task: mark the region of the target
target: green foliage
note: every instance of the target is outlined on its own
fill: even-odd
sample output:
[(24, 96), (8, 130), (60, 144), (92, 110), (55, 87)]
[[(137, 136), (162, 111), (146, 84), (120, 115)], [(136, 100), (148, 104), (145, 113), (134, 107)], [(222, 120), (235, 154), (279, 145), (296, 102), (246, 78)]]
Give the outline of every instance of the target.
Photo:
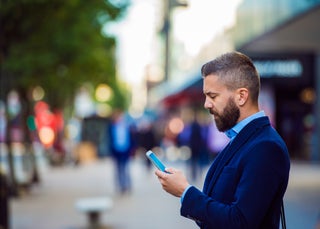
[[(49, 103), (54, 107), (62, 107), (72, 99), (77, 88), (85, 82), (89, 82), (93, 84), (106, 83), (115, 87), (115, 92), (121, 93), (115, 80), (115, 50), (116, 42), (114, 37), (103, 35), (101, 29), (104, 24), (120, 19), (129, 3), (125, 0), (119, 1), (112, 0), (107, 1), (97, 0), (86, 1), (82, 0), (12, 0), (2, 0), (0, 8), (0, 27), (1, 31), (0, 46), (0, 59), (2, 67), (1, 82), (6, 89), (18, 87), (27, 89), (33, 86), (40, 85), (45, 89)], [(115, 100), (120, 96), (114, 95)]]

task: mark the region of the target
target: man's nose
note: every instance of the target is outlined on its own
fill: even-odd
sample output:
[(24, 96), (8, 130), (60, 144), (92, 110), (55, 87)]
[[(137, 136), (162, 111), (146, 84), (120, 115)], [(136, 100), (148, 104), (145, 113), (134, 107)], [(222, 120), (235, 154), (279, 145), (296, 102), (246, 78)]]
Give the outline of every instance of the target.
[(213, 105), (211, 101), (210, 101), (206, 98), (204, 103), (204, 107), (205, 109), (209, 109), (213, 107)]

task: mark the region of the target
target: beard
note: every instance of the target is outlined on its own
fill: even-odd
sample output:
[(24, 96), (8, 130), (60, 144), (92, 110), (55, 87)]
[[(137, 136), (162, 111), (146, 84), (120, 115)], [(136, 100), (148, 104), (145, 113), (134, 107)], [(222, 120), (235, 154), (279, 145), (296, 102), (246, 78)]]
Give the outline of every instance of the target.
[(224, 132), (230, 129), (234, 126), (235, 126), (240, 116), (240, 111), (238, 107), (236, 105), (232, 98), (229, 98), (229, 99), (226, 106), (220, 115), (219, 113), (218, 113), (210, 109), (209, 111), (213, 116), (214, 114), (215, 125), (216, 123), (217, 128), (220, 132)]

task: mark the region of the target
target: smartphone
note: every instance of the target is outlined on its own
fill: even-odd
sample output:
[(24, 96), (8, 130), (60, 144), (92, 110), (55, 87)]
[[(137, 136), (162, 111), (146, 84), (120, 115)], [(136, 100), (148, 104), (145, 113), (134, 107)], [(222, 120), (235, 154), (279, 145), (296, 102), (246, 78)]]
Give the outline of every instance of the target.
[(150, 150), (146, 152), (146, 155), (148, 158), (154, 165), (155, 166), (161, 171), (168, 173), (169, 172), (165, 171), (166, 166), (165, 168), (165, 166), (156, 155), (155, 153)]

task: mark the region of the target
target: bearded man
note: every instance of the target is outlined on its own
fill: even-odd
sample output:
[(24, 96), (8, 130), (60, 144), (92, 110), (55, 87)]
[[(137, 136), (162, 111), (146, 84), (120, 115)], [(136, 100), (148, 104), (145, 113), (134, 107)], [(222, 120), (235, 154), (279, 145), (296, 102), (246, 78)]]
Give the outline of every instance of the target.
[(181, 202), (180, 212), (182, 216), (192, 219), (198, 224), (200, 228), (231, 229), (243, 228), (248, 229), (261, 228), (272, 229), (279, 228), (280, 215), (283, 198), (288, 184), (290, 164), (289, 153), (283, 140), (271, 125), (268, 117), (259, 109), (258, 100), (260, 88), (260, 77), (251, 59), (242, 53), (236, 52), (229, 52), (218, 57), (202, 66), (201, 71), (203, 78), (203, 91), (205, 98), (204, 106), (213, 116), (218, 130), (223, 132), (230, 138), (230, 142), (218, 155), (208, 170), (202, 190), (190, 185), (182, 171), (172, 168), (167, 168), (167, 173), (159, 170), (155, 172), (164, 190), (173, 195), (180, 198)]

